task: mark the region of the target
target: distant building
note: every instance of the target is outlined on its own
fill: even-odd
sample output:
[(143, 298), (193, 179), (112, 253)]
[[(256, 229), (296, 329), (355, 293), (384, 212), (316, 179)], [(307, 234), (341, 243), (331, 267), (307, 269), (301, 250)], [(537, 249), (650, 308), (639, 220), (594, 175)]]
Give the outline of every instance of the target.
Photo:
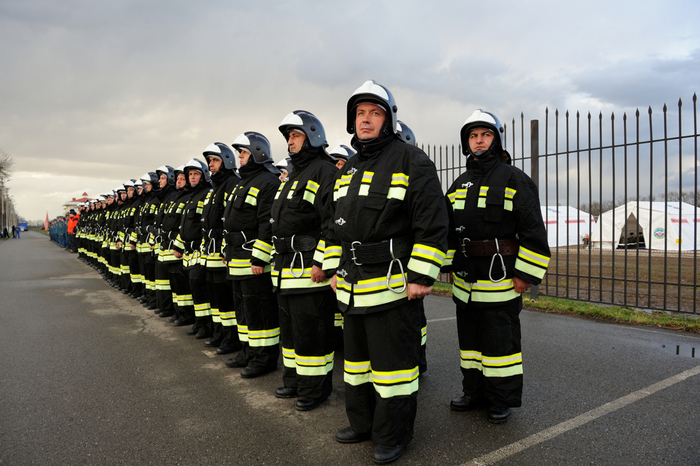
[(91, 200), (86, 192), (84, 192), (81, 198), (72, 198), (72, 200), (67, 202), (63, 205), (64, 211), (65, 212), (67, 213), (70, 209), (75, 209), (77, 213), (77, 207), (79, 203), (85, 202)]

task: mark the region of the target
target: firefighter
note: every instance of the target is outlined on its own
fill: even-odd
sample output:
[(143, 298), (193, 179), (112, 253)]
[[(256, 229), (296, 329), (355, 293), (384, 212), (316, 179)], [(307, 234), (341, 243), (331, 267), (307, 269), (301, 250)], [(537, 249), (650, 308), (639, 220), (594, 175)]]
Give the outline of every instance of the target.
[(172, 291), (172, 297), (177, 316), (173, 322), (173, 326), (182, 326), (191, 325), (195, 323), (194, 305), (188, 279), (184, 273), (182, 256), (176, 257), (173, 246), (178, 235), (182, 221), (182, 212), (192, 195), (192, 191), (187, 188), (188, 184), (184, 172), (184, 164), (174, 170), (176, 197), (172, 203), (166, 207), (161, 226), (163, 239), (161, 247), (162, 251), (158, 258), (168, 265), (170, 284)]
[(179, 261), (174, 256), (171, 248), (169, 249), (170, 242), (163, 234), (162, 224), (167, 210), (174, 204), (177, 193), (175, 187), (175, 176), (174, 169), (168, 165), (163, 165), (155, 170), (159, 191), (154, 195), (157, 201), (153, 223), (150, 227), (148, 238), (148, 244), (153, 248), (155, 267), (156, 301), (157, 307), (160, 311), (159, 316), (169, 318), (169, 322), (174, 322), (177, 318), (175, 304), (173, 300), (168, 261)]
[(351, 158), (357, 153), (349, 147), (345, 145), (338, 145), (332, 150), (328, 153), (336, 160), (335, 164), (337, 169), (341, 169), (347, 162)]
[(242, 350), (233, 358), (225, 362), (228, 367), (244, 367), (240, 374), (244, 378), (254, 378), (276, 370), (279, 353), (279, 314), (276, 297), (272, 289), (271, 274), (272, 232), (269, 220), (272, 204), (280, 183), (278, 176), (279, 172), (274, 166), (269, 141), (264, 135), (256, 132), (245, 132), (236, 138), (232, 145), (238, 156), (242, 180), (228, 197), (224, 214), (224, 226), (225, 256), (232, 285), (237, 324)]
[(212, 337), (212, 330), (209, 299), (207, 295), (206, 278), (206, 270), (200, 262), (201, 255), (202, 231), (202, 214), (204, 206), (204, 200), (211, 188), (211, 183), (208, 166), (200, 160), (193, 158), (184, 165), (184, 174), (188, 183), (187, 188), (191, 194), (182, 210), (179, 232), (173, 243), (173, 253), (177, 259), (181, 258), (184, 272), (188, 280), (193, 302), (195, 317), (194, 325), (187, 331), (187, 335), (194, 335), (197, 340)]
[(278, 300), (284, 370), (283, 379), (284, 386), (277, 389), (275, 395), (280, 398), (298, 397), (295, 403), (296, 410), (305, 411), (314, 409), (328, 397), (332, 391), (333, 347), (333, 328), (336, 300), (330, 283), (323, 271), (325, 242), (322, 237), (324, 213), (337, 171), (325, 150), (327, 143), (323, 126), (316, 116), (306, 111), (297, 110), (285, 116), (279, 128), (286, 140), (293, 167), (289, 177), (281, 184), (273, 203), (271, 220), (274, 250), (272, 277)]
[(413, 436), (413, 427), (416, 414), (423, 305), (423, 298), (429, 294), (443, 262), (447, 248), (447, 216), (441, 187), (434, 164), (421, 150), (400, 140), (396, 133), (397, 106), (390, 91), (372, 80), (366, 82), (351, 95), (347, 107), (347, 132), (354, 135), (351, 144), (358, 152), (340, 171), (333, 190), (333, 206), (326, 252), (328, 265), (338, 267), (334, 278), (340, 308), (345, 314), (345, 366), (346, 410), (351, 425), (335, 433), (339, 443), (355, 443), (372, 439), (377, 443), (372, 460), (381, 465), (397, 460)]
[(229, 146), (223, 143), (217, 142), (209, 145), (203, 154), (208, 163), (213, 187), (205, 198), (202, 214), (203, 241), (202, 246), (202, 261), (206, 269), (207, 290), (210, 303), (210, 313), (212, 320), (212, 337), (204, 343), (208, 347), (217, 347), (216, 354), (223, 355), (235, 352), (241, 348), (238, 336), (236, 316), (233, 300), (233, 294), (231, 282), (227, 278), (226, 266), (222, 259), (223, 223), (223, 215), (227, 198), (234, 190), (240, 179), (236, 171), (235, 155)]
[(508, 422), (511, 414), (510, 408), (521, 406), (523, 378), (519, 314), (522, 308), (521, 294), (533, 284), (540, 284), (548, 266), (550, 254), (540, 208), (538, 189), (532, 180), (521, 170), (511, 165), (510, 155), (505, 149), (505, 131), (499, 120), (491, 113), (477, 110), (465, 121), (460, 133), (463, 151), (467, 157), (467, 171), (459, 177), (447, 191), (446, 198), (450, 220), (449, 235), (449, 250), (445, 268), (453, 274), (453, 298), (455, 302), (461, 362), (463, 396), (451, 401), (450, 406), (453, 411), (465, 411), (488, 406), (488, 421), (497, 424)]

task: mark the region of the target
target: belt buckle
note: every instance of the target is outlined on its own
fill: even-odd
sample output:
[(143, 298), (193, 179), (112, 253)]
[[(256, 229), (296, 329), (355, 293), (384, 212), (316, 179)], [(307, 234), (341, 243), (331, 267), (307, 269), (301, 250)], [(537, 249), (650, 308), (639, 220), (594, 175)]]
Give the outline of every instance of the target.
[(353, 261), (355, 265), (359, 266), (363, 265), (357, 261), (357, 258), (355, 246), (363, 244), (359, 241), (352, 241), (350, 250), (352, 253), (352, 261)]

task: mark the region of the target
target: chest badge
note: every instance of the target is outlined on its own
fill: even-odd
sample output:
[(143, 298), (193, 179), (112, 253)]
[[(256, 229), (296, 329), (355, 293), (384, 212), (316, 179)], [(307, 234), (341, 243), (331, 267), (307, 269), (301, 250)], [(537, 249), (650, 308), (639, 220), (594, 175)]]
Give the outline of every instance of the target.
[(462, 184), (463, 189), (464, 188), (468, 188), (467, 189), (471, 187), (472, 185), (473, 187), (473, 183), (470, 180), (469, 182)]
[(351, 176), (353, 176), (358, 171), (357, 168), (354, 167), (349, 170), (348, 170), (347, 174)]
[(343, 269), (339, 269), (338, 271), (337, 269), (336, 275), (341, 277), (343, 278), (347, 277), (348, 273), (347, 271)]
[(455, 229), (455, 231), (457, 231), (459, 233), (463, 232), (466, 229), (465, 226), (461, 226)]
[(348, 223), (341, 217), (336, 220), (335, 223), (340, 226), (345, 225), (343, 224)]

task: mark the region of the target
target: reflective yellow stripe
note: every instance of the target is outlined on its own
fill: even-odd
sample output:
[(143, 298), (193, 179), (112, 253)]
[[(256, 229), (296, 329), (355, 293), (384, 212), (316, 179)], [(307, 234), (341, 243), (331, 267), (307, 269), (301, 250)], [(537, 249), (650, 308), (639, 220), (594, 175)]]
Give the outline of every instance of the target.
[(390, 371), (385, 372), (372, 370), (372, 379), (374, 387), (378, 394), (383, 398), (390, 398), (396, 396), (401, 396), (410, 395), (418, 390), (419, 383), (418, 378), (419, 373), (418, 366), (408, 370)]
[(460, 350), (460, 360), (461, 358), (460, 366), (464, 369), (475, 369), (481, 371), (483, 370), (482, 361), (482, 353), (477, 351), (471, 350)]
[(264, 330), (249, 330), (249, 342), (250, 346), (255, 347), (262, 347), (273, 346), (279, 343), (280, 333), (280, 327), (272, 329)]
[(521, 295), (514, 291), (514, 287), (512, 279), (507, 279), (497, 283), (494, 283), (488, 280), (479, 280), (475, 283), (472, 284), (471, 293), (471, 299), (475, 302), (505, 302), (516, 298)]
[(298, 184), (298, 180), (293, 182), (292, 186), (289, 191), (287, 195), (287, 200), (291, 199), (296, 189)]
[(323, 356), (302, 356), (296, 353), (295, 361), (297, 374), (307, 376), (320, 376), (328, 374), (333, 369), (333, 364), (334, 352)]
[(242, 342), (248, 342), (249, 339), (248, 334), (249, 334), (248, 327), (243, 325), (238, 325), (237, 329), (238, 331), (239, 340)]
[(317, 245), (313, 258), (314, 261), (323, 264), (324, 259), (326, 247), (325, 246), (325, 240), (320, 240)]
[(333, 200), (336, 201), (340, 198), (347, 195), (348, 188), (350, 183), (352, 179), (352, 175), (345, 174), (341, 178), (336, 180), (334, 187)]
[(200, 304), (194, 304), (194, 307), (195, 315), (199, 317), (205, 317), (209, 315), (210, 315), (209, 307), (210, 307), (209, 303), (202, 303)]
[[(330, 286), (330, 281), (326, 281), (321, 283), (316, 283), (311, 280), (311, 274), (312, 268), (310, 267), (304, 269), (303, 274), (298, 278), (291, 273), (290, 269), (283, 269), (281, 273), (280, 289), (318, 288), (326, 286)], [(294, 269), (294, 273), (298, 276), (302, 269)]]
[(409, 176), (405, 174), (401, 173), (393, 173), (392, 176), (391, 185), (387, 195), (388, 198), (393, 199), (403, 200), (405, 196), (409, 183)]
[(296, 358), (294, 349), (290, 349), (282, 347), (282, 351), (284, 366), (290, 368), (296, 369), (296, 365), (295, 360)]
[(336, 269), (339, 265), (340, 260), (342, 253), (342, 247), (338, 245), (331, 245), (326, 247), (323, 262), (323, 269), (326, 270)]
[(344, 381), (350, 385), (357, 386), (366, 383), (372, 382), (370, 361), (366, 361), (356, 362), (345, 360), (344, 365)]
[(421, 328), (421, 346), (422, 346), (426, 345), (427, 341), (427, 324), (426, 326)]
[(517, 353), (515, 354), (498, 357), (482, 356), (483, 372), (484, 376), (489, 377), (506, 377), (523, 374), (522, 361), (522, 353)]
[(445, 258), (445, 253), (435, 248), (429, 246), (416, 243), (414, 245), (408, 265), (409, 270), (428, 276), (436, 280), (442, 264)]
[(257, 238), (253, 246), (252, 256), (262, 261), (269, 263), (271, 259), (271, 255), (273, 247), (272, 244), (266, 242)]

